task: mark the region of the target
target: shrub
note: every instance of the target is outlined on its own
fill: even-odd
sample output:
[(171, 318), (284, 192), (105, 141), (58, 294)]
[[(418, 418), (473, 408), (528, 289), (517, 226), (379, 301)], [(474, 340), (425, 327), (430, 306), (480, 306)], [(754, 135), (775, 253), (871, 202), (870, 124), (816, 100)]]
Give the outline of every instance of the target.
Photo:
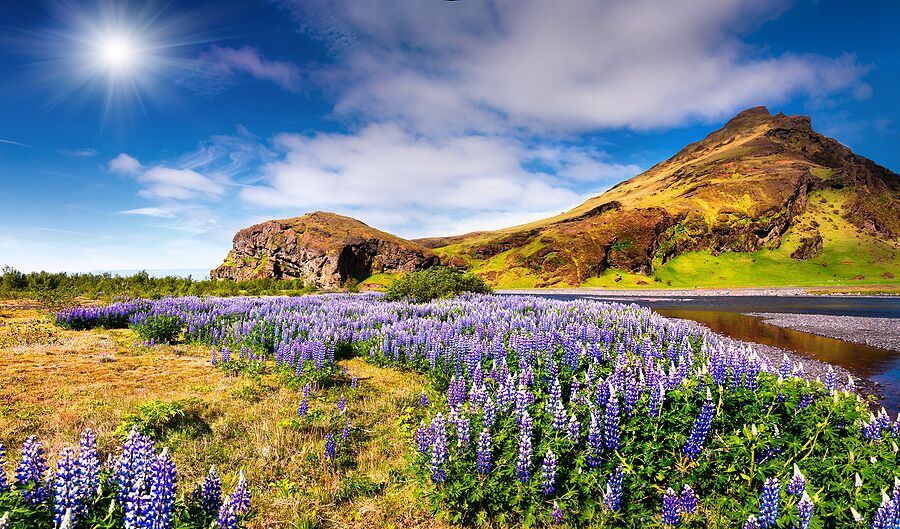
[(465, 292), (478, 293), (490, 293), (491, 289), (481, 278), (470, 273), (464, 273), (454, 268), (442, 267), (435, 267), (429, 269), (412, 272), (403, 275), (391, 283), (386, 290), (386, 299), (391, 301), (409, 298), (418, 302), (425, 302), (439, 298), (449, 298)]
[(154, 344), (165, 343), (172, 343), (176, 340), (181, 332), (182, 322), (178, 317), (166, 314), (136, 314), (132, 319), (132, 326), (135, 331), (141, 338)]

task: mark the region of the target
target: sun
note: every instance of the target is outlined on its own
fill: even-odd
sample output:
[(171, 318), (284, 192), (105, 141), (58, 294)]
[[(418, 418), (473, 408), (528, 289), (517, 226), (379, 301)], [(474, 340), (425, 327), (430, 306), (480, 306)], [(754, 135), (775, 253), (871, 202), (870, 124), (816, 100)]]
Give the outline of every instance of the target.
[(100, 59), (112, 70), (123, 70), (134, 61), (136, 55), (135, 50), (131, 43), (127, 40), (122, 38), (109, 38), (100, 44)]

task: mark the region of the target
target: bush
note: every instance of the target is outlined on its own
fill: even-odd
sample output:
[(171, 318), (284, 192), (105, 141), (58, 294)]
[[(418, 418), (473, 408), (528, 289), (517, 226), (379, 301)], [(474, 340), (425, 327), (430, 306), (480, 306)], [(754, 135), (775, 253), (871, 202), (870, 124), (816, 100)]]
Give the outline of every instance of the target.
[(181, 332), (182, 326), (181, 318), (165, 314), (136, 314), (132, 319), (132, 326), (136, 333), (144, 340), (148, 341), (152, 344), (171, 343), (175, 342)]
[(425, 302), (439, 298), (449, 298), (465, 292), (478, 293), (490, 293), (491, 289), (480, 277), (451, 268), (445, 267), (435, 267), (429, 269), (408, 273), (393, 281), (386, 290), (386, 300), (397, 300), (409, 298), (418, 302)]

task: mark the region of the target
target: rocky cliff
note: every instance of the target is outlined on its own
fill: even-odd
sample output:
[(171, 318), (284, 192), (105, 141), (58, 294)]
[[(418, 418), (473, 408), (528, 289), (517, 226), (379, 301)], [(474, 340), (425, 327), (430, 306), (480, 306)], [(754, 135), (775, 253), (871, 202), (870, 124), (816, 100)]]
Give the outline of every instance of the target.
[(336, 288), (353, 279), (361, 280), (375, 273), (392, 273), (405, 272), (432, 266), (438, 261), (433, 251), (420, 245), (370, 227), (356, 219), (325, 212), (313, 212), (297, 218), (267, 221), (241, 230), (233, 238), (233, 247), (222, 265), (211, 271), (210, 276), (214, 279), (226, 278), (240, 280), (270, 277), (284, 279), (300, 279), (321, 288)]

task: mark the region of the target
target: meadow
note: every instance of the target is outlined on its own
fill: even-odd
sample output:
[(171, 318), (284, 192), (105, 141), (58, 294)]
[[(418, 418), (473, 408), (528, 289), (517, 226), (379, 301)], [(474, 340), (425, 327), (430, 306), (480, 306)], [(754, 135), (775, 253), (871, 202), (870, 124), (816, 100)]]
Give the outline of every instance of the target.
[[(24, 519), (49, 521), (74, 504), (75, 528), (103, 518), (106, 527), (130, 527), (141, 502), (115, 501), (128, 444), (143, 446), (148, 467), (171, 469), (161, 474), (145, 469), (128, 486), (148, 489), (157, 527), (281, 527), (381, 526), (756, 527), (899, 527), (898, 421), (856, 396), (852, 380), (810, 380), (799, 363), (770, 364), (737, 346), (635, 306), (512, 296), (468, 295), (425, 303), (387, 301), (377, 294), (260, 298), (162, 298), (63, 310), (50, 323), (28, 304), (4, 304), (0, 362), (2, 429), (8, 491), (0, 493), (0, 511), (10, 510), (9, 527), (28, 527)], [(88, 427), (96, 438), (100, 462), (101, 493), (59, 494), (69, 460), (92, 450), (71, 451)], [(14, 474), (42, 439), (50, 469)], [(219, 505), (214, 516), (202, 500), (211, 466), (217, 468)], [(238, 498), (251, 498), (247, 509), (236, 509)], [(75, 477), (67, 490), (86, 490)], [(41, 502), (28, 500), (39, 489)]]

